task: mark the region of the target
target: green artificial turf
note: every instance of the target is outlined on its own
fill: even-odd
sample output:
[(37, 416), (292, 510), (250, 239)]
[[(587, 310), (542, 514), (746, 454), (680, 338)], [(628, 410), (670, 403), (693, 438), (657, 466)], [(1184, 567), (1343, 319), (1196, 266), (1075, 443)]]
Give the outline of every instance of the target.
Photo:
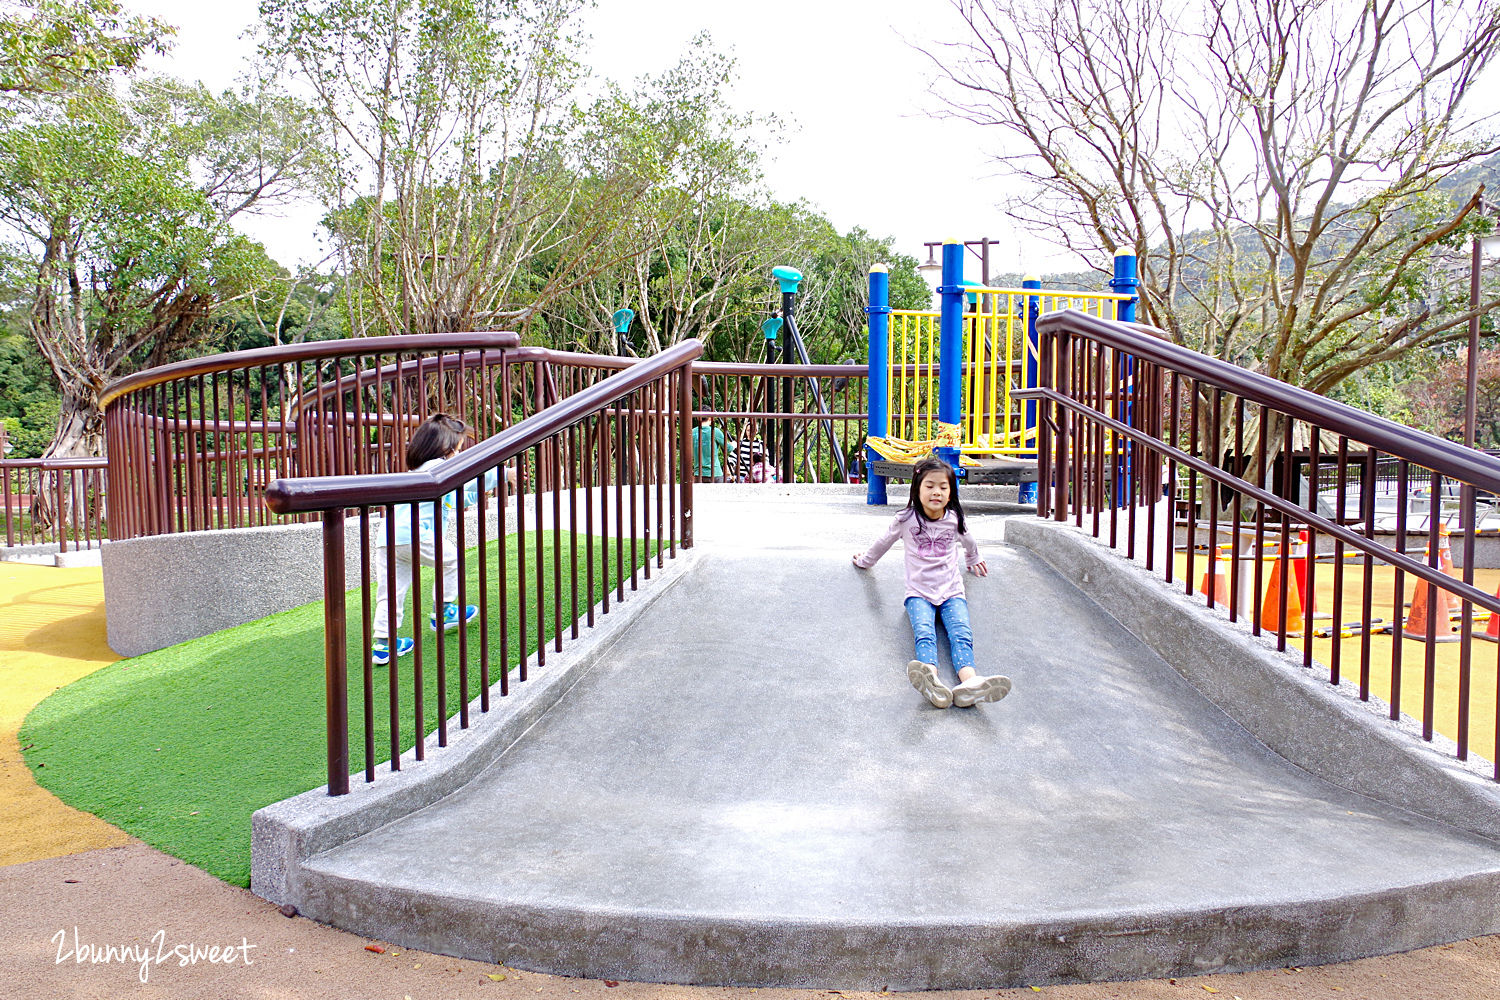
[[(19, 732), (26, 759), (38, 782), (71, 806), (95, 814), (157, 848), (239, 886), (250, 883), (250, 815), (260, 807), (326, 784), (323, 602), (317, 602), (166, 649), (117, 662), (57, 691), (32, 710)], [(355, 772), (364, 766), (361, 594), (355, 589), (348, 595), (350, 766)], [(553, 633), (552, 593), (562, 593), (564, 631), (572, 620), (570, 536), (559, 532), (562, 587), (555, 591), (551, 532), (543, 532), (544, 625), (549, 640)], [(436, 636), (429, 628), (431, 570), (423, 567), (424, 730), (429, 733), (437, 726)], [(375, 749), (377, 763), (390, 759), (388, 667), (374, 667)], [(507, 538), (507, 596), (510, 684), (517, 684), (518, 613), (515, 535)], [(414, 743), (413, 656), (399, 659), (401, 747), (406, 750)], [(602, 543), (596, 543), (594, 594), (586, 594), (584, 539), (578, 539), (579, 616), (603, 597)], [(491, 664), (499, 663), (498, 543), (491, 543), (487, 559), (492, 628)], [(445, 633), (448, 715), (459, 711), (458, 631)], [(478, 618), (468, 628), (469, 698), (479, 694), (480, 631)], [(477, 551), (466, 554), (467, 602), (479, 604)], [(526, 568), (528, 595), (536, 595), (535, 536), (527, 533)], [(536, 650), (535, 603), (528, 607), (526, 653)], [(408, 597), (402, 633), (411, 637), (414, 623)], [(491, 684), (499, 682), (499, 666), (491, 665)], [(428, 752), (437, 751), (436, 739), (427, 740)]]

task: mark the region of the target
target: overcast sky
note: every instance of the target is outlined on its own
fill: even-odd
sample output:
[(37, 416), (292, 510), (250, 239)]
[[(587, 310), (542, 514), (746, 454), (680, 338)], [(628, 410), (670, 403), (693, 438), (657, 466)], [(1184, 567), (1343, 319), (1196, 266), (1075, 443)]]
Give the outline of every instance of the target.
[[(1006, 241), (992, 256), (993, 271), (1073, 269), (1071, 260), (1047, 257), (1048, 248), (1032, 239), (1022, 245), (997, 207), (1004, 183), (988, 160), (982, 143), (993, 140), (976, 127), (931, 117), (934, 101), (926, 92), (931, 73), (926, 57), (912, 48), (943, 36), (957, 37), (956, 17), (944, 0), (718, 0), (600, 0), (583, 22), (594, 38), (588, 62), (598, 72), (623, 83), (673, 66), (696, 31), (708, 29), (717, 47), (736, 56), (740, 73), (733, 100), (742, 109), (790, 115), (798, 126), (764, 166), (768, 184), (779, 199), (805, 198), (844, 232), (858, 225), (879, 236), (895, 236), (896, 250), (924, 260), (923, 241), (989, 238)], [(256, 20), (255, 0), (126, 0), (130, 8), (179, 26), (174, 52), (159, 69), (221, 89), (230, 85), (252, 49), (239, 35)], [(318, 257), (312, 232), (318, 215), (310, 208), (278, 220), (257, 220), (247, 227), (285, 264)]]

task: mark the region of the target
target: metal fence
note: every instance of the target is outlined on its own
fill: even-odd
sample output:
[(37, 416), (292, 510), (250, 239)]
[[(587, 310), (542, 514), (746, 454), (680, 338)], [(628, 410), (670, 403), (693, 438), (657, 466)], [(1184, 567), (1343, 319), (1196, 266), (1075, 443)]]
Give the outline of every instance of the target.
[[(1457, 638), (1457, 663), (1444, 685), (1457, 691), (1451, 710), (1458, 759), (1469, 758), (1474, 706), (1500, 704), (1500, 692), (1474, 689), (1474, 609), (1500, 614), (1500, 599), (1474, 584), (1476, 494), (1500, 494), (1500, 460), (1165, 342), (1129, 326), (1065, 311), (1040, 320), (1043, 369), (1039, 508), (1038, 515), (1081, 526), (1213, 606), (1222, 605), (1255, 634), (1273, 633), (1279, 650), (1300, 636), (1303, 667), (1314, 667), (1314, 639), (1326, 632), (1329, 683), (1357, 682), (1360, 698), (1369, 700), (1373, 682), (1386, 693), (1392, 721), (1406, 712), (1420, 720), (1424, 738), (1432, 740), (1437, 709), (1438, 639)], [(1407, 552), (1413, 527), (1405, 504), (1396, 506), (1390, 542), (1380, 537), (1376, 500), (1380, 475), (1390, 466), (1402, 496), (1420, 486), (1435, 498), (1457, 489), (1463, 538), (1463, 571), (1452, 571), (1437, 531), (1428, 534), (1420, 559)], [(1316, 616), (1313, 599), (1322, 573), (1333, 576), (1328, 618)], [(1197, 499), (1181, 507), (1182, 556), (1174, 555), (1173, 498), (1181, 492)], [(1475, 750), (1496, 762), (1493, 777), (1500, 782), (1500, 737), (1493, 736)], [(1404, 663), (1412, 639), (1420, 641), (1420, 666)], [(1457, 636), (1445, 607), (1450, 597), (1457, 610)], [(1377, 625), (1392, 635), (1376, 654)], [(1311, 557), (1330, 549), (1331, 566)]]
[[(113, 488), (107, 496), (110, 533), (113, 538), (273, 524), (286, 519), (263, 504), (266, 486), (277, 477), (403, 472), (405, 446), (411, 430), (431, 412), (450, 412), (467, 421), (477, 441), (638, 363), (628, 359), (519, 347), (514, 333), (371, 338), (274, 347), (204, 358), (142, 372), (112, 385), (104, 395), (108, 465)], [(699, 416), (711, 416), (725, 439), (719, 461), (726, 479), (748, 481), (762, 473), (737, 459), (764, 451), (779, 481), (842, 482), (864, 438), (866, 368), (860, 365), (705, 364), (695, 365), (694, 406)]]
[[(329, 794), (345, 794), (349, 788), (349, 643), (344, 572), (346, 519), (351, 511), (359, 522), (360, 610), (354, 633), (363, 652), (359, 665), (365, 781), (374, 781), (379, 757), (375, 749), (377, 687), (371, 646), (377, 623), (369, 586), (383, 576), (387, 594), (395, 590), (397, 552), (410, 545), (414, 702), (408, 710), (416, 760), (426, 758), (425, 732), (435, 720), (439, 747), (448, 744), (449, 642), (455, 643), (459, 728), (468, 728), (471, 685), (477, 679), (480, 712), (489, 711), (492, 680), (506, 696), (514, 680), (525, 683), (530, 650), (545, 664), (549, 624), (554, 652), (562, 650), (565, 631), (577, 638), (580, 620), (593, 624), (596, 584), (614, 577), (616, 601), (680, 548), (692, 546), (691, 363), (703, 352), (699, 341), (689, 341), (585, 385), (613, 365), (568, 365), (569, 357), (533, 349), (528, 360), (549, 362), (557, 380), (540, 379), (537, 400), (551, 403), (429, 471), (278, 479), (267, 492), (267, 504), (280, 515), (317, 515), (323, 521)], [(434, 506), (446, 495), (493, 477), (498, 488), (506, 468), (516, 469), (519, 486), (510, 498), (501, 487), (497, 522), (511, 504), (514, 535), (501, 523), (492, 530), (487, 494), (476, 488), (473, 508), (457, 502), (454, 538), (436, 530), (429, 564), (415, 529), (409, 541), (397, 539), (398, 507), (407, 507), (407, 524), (418, 523), (420, 506)], [(441, 566), (449, 543), (457, 558), (456, 594), (442, 594), (462, 609), (476, 598), (476, 637), (464, 626), (451, 641), (439, 627), (429, 647), (424, 632), (422, 565)], [(383, 721), (389, 727), (391, 769), (401, 769), (403, 707), (399, 702), (398, 670), (393, 664), (385, 680)], [(430, 716), (423, 699), (427, 670), (434, 671), (437, 706)], [(389, 600), (384, 632), (397, 636), (396, 603)], [(477, 559), (477, 590), (469, 591), (470, 559)], [(599, 611), (609, 613), (611, 595), (605, 588)], [(517, 581), (516, 597), (508, 597), (506, 576)], [(518, 626), (514, 641), (507, 624)]]
[(515, 334), (444, 334), (345, 340), (266, 348), (208, 357), (152, 369), (113, 383), (102, 396), (109, 470), (108, 518), (113, 538), (269, 524), (276, 520), (261, 502), (268, 482), (283, 476), (389, 472), (405, 468), (402, 456), (409, 431), (431, 412), (445, 410), (462, 416), (483, 436), (512, 422), (535, 394), (510, 384), (504, 353), (518, 343)]
[(60, 553), (75, 549), (97, 548), (109, 534), (104, 514), (107, 481), (106, 460), (101, 458), (0, 459), (0, 514), (4, 520), (4, 537), (6, 547), (56, 545)]

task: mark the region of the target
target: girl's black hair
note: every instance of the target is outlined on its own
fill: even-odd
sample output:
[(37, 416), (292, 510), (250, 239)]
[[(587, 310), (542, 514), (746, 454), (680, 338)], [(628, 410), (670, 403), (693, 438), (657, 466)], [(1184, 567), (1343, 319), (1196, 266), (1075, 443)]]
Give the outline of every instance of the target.
[(959, 500), (956, 476), (952, 467), (945, 461), (935, 456), (929, 456), (918, 463), (912, 472), (909, 498), (905, 510), (921, 518), (918, 522), (919, 532), (923, 522), (929, 520), (920, 500), (920, 484), (929, 472), (940, 471), (946, 474), (951, 493), (945, 510), (955, 512), (959, 534), (966, 532), (964, 514)]
[(432, 459), (445, 457), (462, 443), (467, 427), (462, 420), (443, 413), (437, 413), (428, 417), (413, 433), (406, 450), (406, 460), (409, 469), (414, 470)]

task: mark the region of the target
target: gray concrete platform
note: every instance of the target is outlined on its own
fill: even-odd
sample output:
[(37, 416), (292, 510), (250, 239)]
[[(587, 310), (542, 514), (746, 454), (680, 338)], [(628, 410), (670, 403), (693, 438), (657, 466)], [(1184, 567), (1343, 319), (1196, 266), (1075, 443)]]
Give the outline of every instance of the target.
[(606, 662), (594, 667), (495, 764), (453, 795), (311, 859), (299, 873), (297, 906), (310, 917), (403, 945), (567, 975), (697, 983), (908, 989), (987, 987), (1171, 975), (1340, 960), (1499, 931), (1500, 844), (1330, 785), (1272, 753), (1039, 558), (1003, 544), (1003, 516), (972, 516), (992, 575), (968, 584), (981, 668), (1011, 675), (1015, 691), (1002, 703), (935, 711), (905, 681), (911, 641), (903, 610), (900, 548), (866, 574), (848, 560), (875, 538), (895, 508), (868, 508), (853, 490), (802, 493), (771, 487), (697, 490), (697, 558), (681, 579), (627, 625)]

